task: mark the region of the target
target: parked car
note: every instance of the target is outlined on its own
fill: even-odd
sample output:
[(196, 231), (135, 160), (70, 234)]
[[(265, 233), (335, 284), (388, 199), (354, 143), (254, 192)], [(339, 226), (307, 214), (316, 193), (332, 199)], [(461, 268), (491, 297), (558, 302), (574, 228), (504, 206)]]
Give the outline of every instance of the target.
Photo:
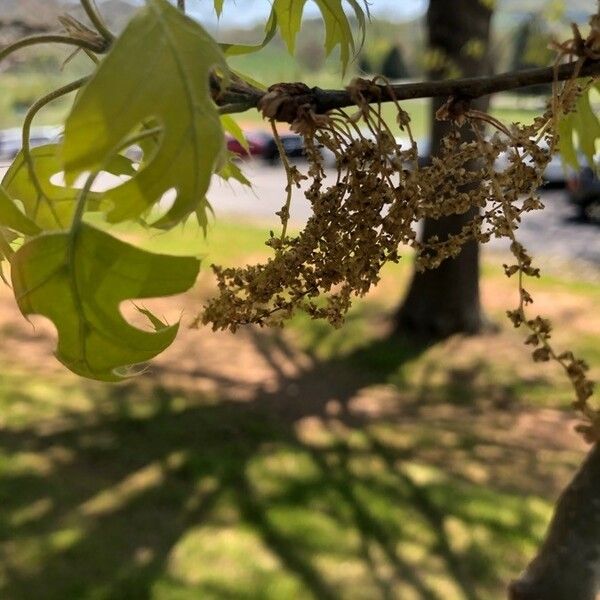
[(268, 146), (273, 140), (272, 136), (264, 132), (256, 131), (244, 134), (248, 143), (248, 149), (244, 148), (238, 140), (232, 136), (228, 135), (226, 137), (228, 150), (233, 153), (243, 158), (258, 156), (259, 157), (264, 157)]
[(576, 175), (571, 177), (568, 181), (569, 199), (576, 209), (578, 219), (600, 225), (600, 180), (594, 171), (589, 167), (585, 167)]
[[(296, 158), (304, 157), (304, 141), (301, 135), (293, 133), (286, 133), (279, 136), (287, 157)], [(276, 161), (279, 157), (279, 151), (274, 138), (270, 138), (272, 139), (266, 144), (263, 156), (267, 161)]]
[[(16, 128), (0, 131), (0, 160), (13, 160), (20, 151), (22, 147), (22, 132), (20, 128)], [(58, 127), (47, 126), (32, 128), (30, 134), (30, 147), (35, 147), (55, 142), (59, 139), (61, 129)]]

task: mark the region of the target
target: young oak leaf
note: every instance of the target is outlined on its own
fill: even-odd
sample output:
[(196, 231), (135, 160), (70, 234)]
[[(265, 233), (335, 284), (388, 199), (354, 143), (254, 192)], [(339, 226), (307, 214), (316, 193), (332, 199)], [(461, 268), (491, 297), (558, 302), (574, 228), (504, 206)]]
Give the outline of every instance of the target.
[(226, 56), (236, 56), (254, 53), (259, 51), (269, 44), (277, 32), (277, 16), (275, 10), (272, 9), (265, 26), (265, 34), (263, 40), (257, 44), (244, 44), (220, 43), (220, 48)]
[(163, 327), (152, 332), (138, 329), (125, 320), (119, 309), (121, 302), (131, 299), (143, 299), (182, 293), (195, 283), (200, 263), (196, 258), (172, 256), (150, 253), (125, 243), (83, 222), (75, 232), (59, 232), (45, 233), (28, 240), (11, 259), (11, 272), (14, 291), (20, 309), (24, 315), (40, 314), (50, 319), (57, 328), (58, 336), (56, 356), (70, 370), (82, 376), (103, 381), (119, 381), (128, 366), (145, 362), (160, 353), (172, 343), (178, 330), (178, 324)]
[(97, 171), (132, 132), (140, 131), (143, 123), (150, 121), (159, 123), (162, 133), (154, 154), (129, 181), (105, 193), (105, 197), (114, 204), (107, 217), (111, 223), (138, 217), (159, 200), (164, 193), (174, 188), (178, 193), (174, 204), (155, 225), (169, 228), (202, 206), (212, 174), (222, 163), (224, 152), (224, 137), (218, 113), (211, 97), (209, 79), (212, 69), (227, 73), (227, 66), (219, 46), (202, 27), (164, 0), (147, 0), (146, 5), (137, 12), (100, 65), (86, 87), (80, 92), (66, 121), (63, 153), (64, 167), (68, 181), (73, 181), (80, 173)]
[(588, 164), (593, 170), (595, 167), (594, 159), (596, 152), (596, 142), (600, 137), (600, 121), (594, 112), (590, 100), (590, 89), (581, 95), (577, 102), (577, 109), (574, 114), (575, 122), (575, 129), (577, 133), (580, 151), (585, 155)]
[[(41, 189), (37, 189), (30, 176), (28, 166), (22, 151), (16, 157), (3, 178), (2, 185), (9, 195), (23, 204), (25, 214), (44, 230), (66, 229), (70, 224), (80, 192), (78, 188), (55, 184), (51, 181), (54, 176), (60, 173), (63, 169), (60, 156), (61, 148), (59, 144), (49, 144), (30, 149), (30, 156), (39, 185)], [(124, 175), (130, 177), (136, 173), (131, 160), (121, 155), (116, 155), (111, 160), (105, 171), (117, 176)], [(91, 191), (88, 195), (87, 205), (90, 210), (100, 210), (103, 198), (101, 194)], [(111, 206), (105, 202), (106, 209)]]
[(40, 232), (40, 228), (28, 216), (23, 213), (1, 184), (0, 187), (0, 279), (7, 284), (3, 269), (3, 262), (11, 258), (14, 252), (10, 244), (15, 240), (20, 238), (25, 235), (35, 235)]
[(0, 227), (7, 228), (19, 233), (27, 235), (35, 235), (40, 232), (40, 228), (25, 214), (21, 211), (7, 191), (4, 186), (0, 185)]
[[(347, 67), (351, 54), (355, 49), (354, 38), (348, 17), (345, 13), (342, 0), (315, 0), (321, 13), (325, 29), (325, 50), (328, 56), (337, 45), (340, 49), (340, 58), (344, 72)], [(285, 42), (290, 53), (294, 53), (296, 39), (301, 27), (302, 17), (307, 0), (274, 0), (273, 8), (282, 38)], [(363, 38), (366, 24), (365, 12), (357, 0), (348, 0), (357, 21)]]
[(220, 17), (222, 13), (223, 10), (224, 0), (214, 0), (214, 9), (218, 17)]
[(575, 125), (575, 120), (574, 113), (569, 113), (562, 116), (558, 124), (559, 142), (558, 140), (557, 149), (563, 162), (563, 168), (570, 167), (576, 170), (579, 170), (579, 161), (573, 138), (573, 134)]
[(596, 143), (600, 138), (600, 122), (591, 105), (590, 96), (591, 89), (584, 91), (577, 101), (576, 110), (562, 115), (558, 125), (559, 140), (558, 149), (564, 165), (578, 171), (580, 167), (580, 156), (584, 155), (590, 169), (596, 170)]

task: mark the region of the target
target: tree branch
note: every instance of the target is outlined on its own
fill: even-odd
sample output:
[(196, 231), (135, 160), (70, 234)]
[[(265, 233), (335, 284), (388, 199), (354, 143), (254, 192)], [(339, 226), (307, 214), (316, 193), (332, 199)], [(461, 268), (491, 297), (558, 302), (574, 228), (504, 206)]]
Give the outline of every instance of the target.
[[(392, 85), (388, 86), (377, 85), (362, 93), (368, 103), (398, 101), (421, 98), (454, 97), (470, 100), (495, 93), (542, 84), (553, 83), (556, 74), (557, 81), (569, 80), (576, 71), (578, 62), (560, 65), (556, 70), (552, 67), (537, 68), (505, 73), (498, 75)], [(323, 113), (338, 108), (343, 108), (356, 105), (348, 89), (340, 90), (330, 90), (293, 84), (277, 84), (265, 92), (249, 86), (246, 90), (237, 85), (220, 93), (213, 88), (217, 104), (222, 107), (222, 112), (239, 112), (258, 107), (261, 100), (276, 87), (279, 94), (286, 95), (275, 115), (277, 121), (291, 122), (296, 118), (298, 107), (309, 104), (316, 113)], [(586, 60), (579, 72), (579, 77), (600, 76), (600, 60)]]

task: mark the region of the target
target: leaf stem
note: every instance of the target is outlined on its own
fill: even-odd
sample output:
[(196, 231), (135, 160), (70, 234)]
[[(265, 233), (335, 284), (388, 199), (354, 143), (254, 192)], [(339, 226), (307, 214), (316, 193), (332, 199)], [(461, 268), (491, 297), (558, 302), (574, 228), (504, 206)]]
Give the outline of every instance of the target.
[(79, 0), (88, 17), (100, 35), (108, 42), (112, 42), (115, 38), (114, 34), (111, 32), (101, 16), (95, 4), (94, 0)]
[(120, 151), (137, 143), (147, 138), (158, 134), (162, 132), (162, 127), (154, 127), (131, 135), (119, 143), (112, 151), (107, 154), (107, 158), (99, 169), (93, 172), (88, 176), (82, 189), (79, 195), (71, 226), (71, 236), (74, 241), (78, 228), (82, 221), (86, 202), (92, 186), (95, 180), (108, 164)]
[(49, 103), (82, 87), (87, 81), (89, 77), (84, 77), (62, 87), (50, 93), (36, 101), (29, 109), (24, 119), (22, 133), (22, 148), (24, 160), (27, 164), (28, 171), (39, 198), (44, 198), (48, 204), (50, 210), (59, 227), (63, 227), (51, 201), (46, 195), (36, 174), (34, 162), (31, 155), (30, 142), (30, 133), (33, 120), (39, 111)]
[(27, 47), (40, 44), (56, 43), (77, 46), (83, 49), (89, 50), (95, 53), (101, 53), (106, 52), (108, 46), (105, 43), (101, 44), (75, 37), (63, 34), (37, 34), (16, 41), (0, 50), (0, 62), (17, 50)]
[(282, 229), (280, 237), (281, 244), (284, 242), (287, 232), (287, 228), (290, 216), (290, 209), (292, 197), (292, 187), (293, 183), (292, 176), (291, 167), (289, 163), (284, 145), (279, 135), (275, 121), (271, 120), (270, 122), (273, 135), (278, 152), (286, 173), (287, 184), (285, 189), (286, 193), (286, 201), (279, 214), (282, 222)]

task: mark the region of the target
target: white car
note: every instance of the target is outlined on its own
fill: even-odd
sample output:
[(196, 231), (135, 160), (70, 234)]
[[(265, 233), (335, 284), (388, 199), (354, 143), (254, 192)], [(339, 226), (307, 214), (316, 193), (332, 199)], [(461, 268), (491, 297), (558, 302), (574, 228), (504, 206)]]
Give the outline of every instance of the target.
[[(22, 131), (19, 127), (11, 129), (0, 131), (0, 160), (8, 161), (14, 159), (20, 151), (22, 147)], [(35, 147), (55, 142), (59, 140), (61, 129), (53, 126), (33, 127), (30, 133), (30, 147)]]

